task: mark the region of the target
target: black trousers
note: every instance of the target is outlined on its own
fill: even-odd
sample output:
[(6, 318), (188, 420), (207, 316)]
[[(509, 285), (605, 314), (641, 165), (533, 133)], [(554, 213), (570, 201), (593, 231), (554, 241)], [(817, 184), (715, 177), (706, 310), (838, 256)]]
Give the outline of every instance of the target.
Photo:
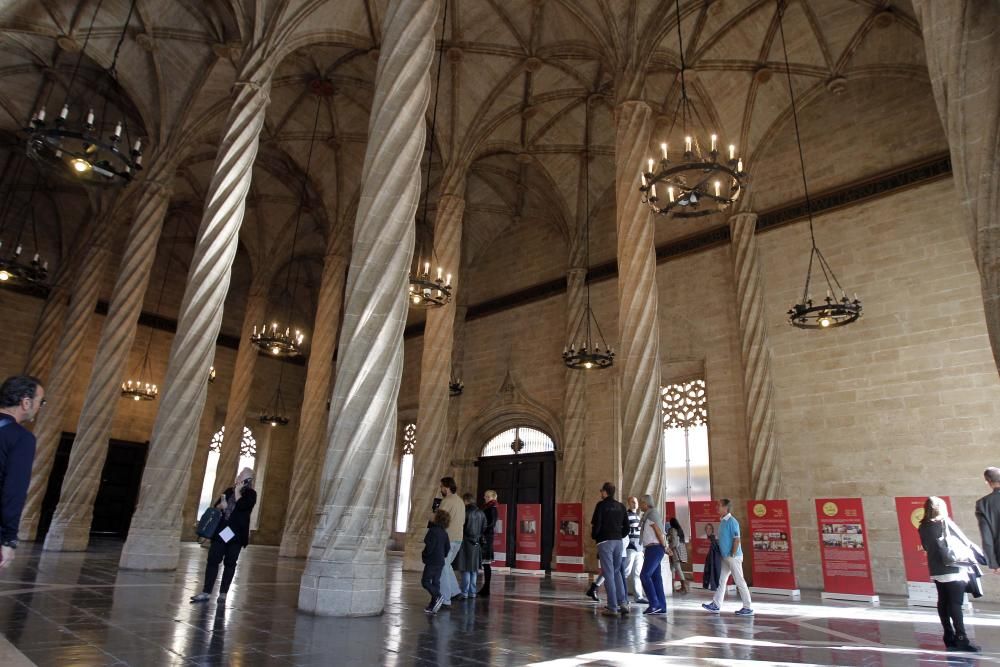
[(425, 565), (420, 583), (431, 596), (431, 601), (435, 602), (440, 595), (440, 582), (443, 567), (440, 565)]
[(966, 636), (962, 607), (964, 603), (967, 582), (963, 580), (954, 582), (935, 582), (938, 596), (937, 609), (942, 626), (946, 635)]
[(227, 593), (234, 577), (237, 561), (242, 549), (239, 539), (233, 538), (227, 543), (216, 537), (211, 541), (205, 575), (205, 581), (203, 591), (210, 594), (213, 589), (220, 563), (224, 564), (224, 568), (220, 588), (220, 594)]

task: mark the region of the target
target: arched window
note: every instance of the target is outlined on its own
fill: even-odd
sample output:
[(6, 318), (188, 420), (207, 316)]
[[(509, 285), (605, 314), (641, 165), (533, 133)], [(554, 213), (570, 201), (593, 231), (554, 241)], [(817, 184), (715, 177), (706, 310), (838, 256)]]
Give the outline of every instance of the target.
[(408, 421), (403, 428), (403, 440), (398, 489), (395, 528), (396, 532), (406, 532), (408, 524), (408, 515), (410, 507), (410, 497), (413, 474), (413, 455), (416, 444), (416, 424)]
[[(209, 453), (200, 498), (198, 513), (199, 517), (210, 505), (213, 499), (213, 491), (220, 454), (224, 436), (225, 426), (223, 426), (212, 437), (209, 447)], [(234, 478), (237, 473), (245, 467), (256, 468), (257, 442), (249, 428), (244, 427), (242, 440), (240, 446), (240, 457), (237, 469), (232, 473)]]
[(520, 455), (553, 452), (555, 448), (553, 440), (545, 433), (533, 428), (521, 426), (503, 431), (489, 440), (482, 450), (481, 457)]
[(661, 387), (661, 398), (665, 460), (665, 472), (667, 499), (675, 502), (678, 518), (685, 530), (691, 536), (689, 502), (711, 499), (708, 432), (708, 416), (706, 388), (704, 379), (693, 379), (688, 381)]

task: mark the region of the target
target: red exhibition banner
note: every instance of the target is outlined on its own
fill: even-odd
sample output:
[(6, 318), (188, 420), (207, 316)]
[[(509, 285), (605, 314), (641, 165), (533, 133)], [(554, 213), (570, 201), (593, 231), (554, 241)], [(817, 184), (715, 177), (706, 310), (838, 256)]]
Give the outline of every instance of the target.
[(676, 503), (673, 501), (666, 501), (665, 504), (664, 525), (666, 530), (669, 525), (669, 519), (677, 517), (676, 508)]
[(689, 505), (691, 526), (689, 557), (692, 564), (692, 573), (695, 582), (702, 583), (702, 575), (711, 544), (708, 535), (716, 536), (717, 532), (719, 517), (715, 501), (691, 501)]
[(846, 498), (824, 499), (815, 499), (817, 518), (820, 536), (820, 547), (825, 593), (865, 596), (874, 596), (874, 591), (862, 501), (861, 498)]
[(515, 567), (523, 569), (541, 569), (541, 504), (518, 504), (516, 507), (517, 511)]
[(497, 504), (497, 519), (495, 524), (493, 541), (494, 553), (493, 565), (499, 567), (506, 567), (508, 563), (506, 551), (507, 545), (507, 504)]
[(747, 502), (747, 513), (753, 558), (752, 567), (752, 578), (755, 588), (763, 588), (793, 590), (797, 589), (793, 558), (788, 500), (752, 500)]
[[(907, 582), (929, 582), (929, 574), (927, 556), (922, 546), (918, 530), (920, 522), (924, 515), (924, 504), (927, 497), (895, 497), (898, 524), (902, 546), (905, 573)], [(950, 516), (951, 512), (950, 496), (941, 496), (947, 507)]]
[(556, 538), (556, 571), (584, 573), (584, 562), (582, 524), (582, 517), (583, 511), (581, 503), (556, 503), (556, 523), (558, 527)]

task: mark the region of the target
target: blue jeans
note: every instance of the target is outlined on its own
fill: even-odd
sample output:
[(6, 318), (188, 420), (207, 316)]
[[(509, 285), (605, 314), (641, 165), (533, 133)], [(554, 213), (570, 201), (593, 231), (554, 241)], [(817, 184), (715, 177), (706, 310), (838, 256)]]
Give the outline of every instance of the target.
[(461, 584), (461, 592), (467, 596), (475, 597), (477, 592), (477, 571), (464, 571), (460, 574), (462, 575)]
[(640, 575), (640, 579), (651, 609), (666, 609), (665, 594), (661, 569), (661, 563), (666, 551), (662, 545), (655, 544), (645, 546), (643, 557), (643, 565)]
[(608, 540), (597, 544), (598, 554), (602, 570), (606, 577), (605, 584), (608, 602), (607, 607), (614, 611), (618, 611), (619, 607), (627, 604), (628, 600), (623, 578), (621, 575), (623, 546), (621, 540)]

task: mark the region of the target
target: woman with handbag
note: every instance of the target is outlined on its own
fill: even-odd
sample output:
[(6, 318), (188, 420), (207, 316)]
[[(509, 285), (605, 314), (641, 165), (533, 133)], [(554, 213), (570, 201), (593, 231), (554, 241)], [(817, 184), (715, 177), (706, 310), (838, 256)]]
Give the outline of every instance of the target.
[(938, 597), (937, 609), (944, 632), (943, 641), (948, 650), (971, 652), (979, 652), (980, 648), (970, 642), (966, 634), (962, 609), (971, 577), (978, 569), (975, 564), (975, 548), (957, 525), (949, 519), (947, 506), (941, 498), (932, 495), (924, 502), (924, 515), (919, 525), (918, 530), (923, 548), (927, 554), (930, 577), (935, 583)]
[(679, 578), (681, 586), (679, 591), (683, 594), (689, 593), (689, 589), (685, 579), (682, 567), (682, 563), (686, 563), (688, 557), (686, 548), (684, 531), (676, 517), (669, 518), (669, 528), (667, 537), (672, 571)]
[(193, 604), (209, 600), (217, 576), (220, 563), (224, 565), (223, 575), (217, 602), (225, 602), (229, 588), (234, 577), (236, 564), (242, 549), (248, 546), (252, 511), (256, 503), (257, 495), (253, 488), (254, 472), (249, 468), (244, 468), (237, 477), (234, 486), (227, 489), (213, 506), (222, 512), (222, 517), (217, 526), (211, 539), (205, 575), (203, 591), (190, 599)]

